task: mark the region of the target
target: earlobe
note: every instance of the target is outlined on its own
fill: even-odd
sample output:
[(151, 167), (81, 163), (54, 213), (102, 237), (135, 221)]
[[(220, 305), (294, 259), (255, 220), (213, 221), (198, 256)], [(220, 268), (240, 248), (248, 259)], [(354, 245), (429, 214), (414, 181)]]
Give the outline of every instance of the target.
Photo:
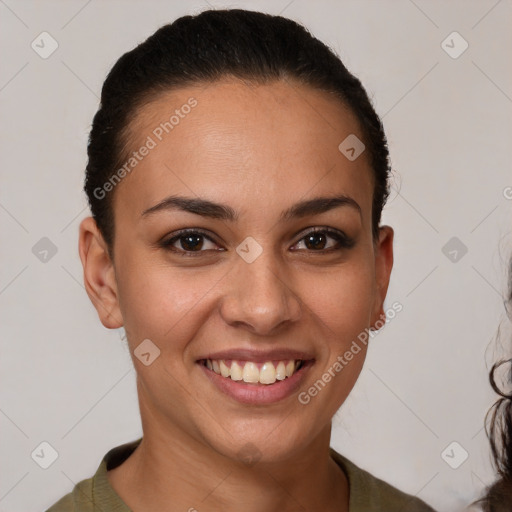
[(123, 326), (123, 321), (119, 306), (115, 269), (109, 255), (107, 246), (99, 230), (93, 217), (87, 217), (80, 222), (79, 233), (79, 253), (83, 268), (84, 285), (88, 295), (95, 308), (102, 323), (105, 327), (113, 329)]
[(386, 322), (386, 315), (384, 311), (384, 302), (386, 297), (393, 265), (393, 246), (394, 230), (389, 226), (381, 226), (379, 229), (379, 239), (376, 246), (375, 259), (375, 271), (376, 287), (375, 306), (371, 326), (377, 330)]

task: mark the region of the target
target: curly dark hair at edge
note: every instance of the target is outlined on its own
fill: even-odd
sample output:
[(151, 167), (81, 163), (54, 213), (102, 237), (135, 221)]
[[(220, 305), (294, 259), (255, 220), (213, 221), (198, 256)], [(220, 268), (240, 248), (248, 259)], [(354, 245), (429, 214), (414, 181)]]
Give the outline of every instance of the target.
[[(496, 371), (503, 365), (510, 364), (507, 375), (507, 383), (512, 384), (512, 358), (495, 362), (489, 373), (490, 383), (493, 389), (500, 397), (494, 404), (488, 412), (485, 419), (485, 428), (490, 444), (493, 463), (498, 475), (498, 479), (486, 489), (486, 493), (484, 497), (474, 503), (482, 507), (483, 512), (510, 512), (512, 508), (512, 390), (507, 393), (499, 387), (496, 381)], [(505, 305), (508, 317), (512, 320), (512, 263), (512, 257), (509, 262), (508, 276), (509, 290)]]

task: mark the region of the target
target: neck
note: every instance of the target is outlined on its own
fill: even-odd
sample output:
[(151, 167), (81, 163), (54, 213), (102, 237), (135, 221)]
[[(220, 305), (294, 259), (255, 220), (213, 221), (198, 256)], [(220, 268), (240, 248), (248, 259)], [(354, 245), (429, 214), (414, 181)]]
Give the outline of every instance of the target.
[(239, 511), (242, 505), (245, 512), (285, 512), (300, 510), (316, 510), (348, 512), (349, 493), (346, 475), (329, 455), (331, 427), (330, 422), (305, 449), (295, 451), (287, 460), (274, 462), (253, 461), (246, 464), (227, 458), (182, 430), (165, 423), (161, 418), (151, 418), (150, 411), (142, 411), (144, 437), (138, 447), (124, 463), (107, 473), (108, 481), (127, 505), (134, 511), (159, 512), (218, 510), (225, 512)]

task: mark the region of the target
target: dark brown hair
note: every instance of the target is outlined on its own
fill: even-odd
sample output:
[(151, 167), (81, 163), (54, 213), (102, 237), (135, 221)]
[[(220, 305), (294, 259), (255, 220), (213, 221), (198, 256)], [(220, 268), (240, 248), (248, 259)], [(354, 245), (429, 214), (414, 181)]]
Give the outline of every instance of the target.
[[(502, 365), (508, 365), (508, 370), (505, 377), (506, 385), (512, 386), (512, 359), (507, 359), (495, 363), (490, 371), (489, 378), (491, 386), (499, 397), (486, 415), (485, 424), (486, 431), (490, 444), (493, 462), (498, 478), (492, 485), (487, 488), (485, 496), (477, 502), (482, 505), (484, 512), (510, 512), (512, 508), (512, 390), (502, 390), (497, 383), (496, 372)], [(509, 273), (508, 277), (509, 289), (505, 306), (510, 320), (512, 320), (512, 257), (509, 261)]]
[(130, 123), (139, 108), (159, 94), (179, 87), (211, 83), (226, 77), (233, 77), (258, 83), (265, 83), (281, 79), (291, 79), (332, 94), (350, 108), (359, 121), (375, 180), (372, 208), (372, 230), (374, 239), (378, 238), (381, 212), (389, 194), (388, 181), (390, 169), (387, 143), (381, 121), (375, 111), (361, 82), (348, 71), (336, 54), (299, 24), (284, 17), (240, 9), (207, 10), (193, 16), (184, 16), (160, 28), (146, 40), (120, 57), (109, 73), (102, 87), (100, 107), (94, 117), (88, 143), (88, 159), (84, 189), (87, 195), (92, 214), (112, 256), (114, 238), (113, 193), (98, 193), (127, 159), (129, 141), (127, 136)]

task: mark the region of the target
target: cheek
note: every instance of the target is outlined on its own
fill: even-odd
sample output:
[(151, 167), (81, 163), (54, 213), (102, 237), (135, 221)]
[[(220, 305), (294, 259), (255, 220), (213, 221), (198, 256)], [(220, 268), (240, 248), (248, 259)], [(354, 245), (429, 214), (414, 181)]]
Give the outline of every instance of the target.
[(343, 345), (350, 341), (346, 338), (355, 339), (359, 333), (369, 326), (374, 298), (375, 291), (373, 277), (373, 270), (371, 266), (358, 264), (348, 264), (320, 275), (316, 274), (305, 275), (301, 279), (303, 291), (301, 295), (310, 309), (321, 325), (324, 325), (328, 340), (335, 338), (334, 343)]
[[(117, 274), (119, 301), (127, 333), (132, 333), (133, 343), (146, 338), (153, 339), (161, 346), (169, 345), (169, 340), (173, 340), (172, 346), (165, 346), (171, 350), (193, 338), (194, 330), (204, 323), (211, 312), (211, 298), (216, 296), (230, 278), (229, 273), (225, 267), (189, 267), (173, 268), (164, 264), (148, 264), (147, 255), (140, 256), (124, 251), (125, 257), (118, 267)], [(306, 307), (302, 318), (312, 315), (311, 321), (325, 330), (323, 339), (331, 339), (335, 334), (337, 343), (343, 343), (347, 336), (356, 336), (369, 324), (374, 295), (373, 269), (369, 258), (360, 253), (342, 265), (321, 270), (317, 268), (298, 270), (293, 277), (291, 287)]]
[(183, 351), (184, 346), (194, 337), (195, 329), (202, 325), (204, 310), (209, 292), (213, 292), (223, 274), (213, 270), (203, 270), (196, 268), (175, 268), (159, 264), (149, 265), (132, 257), (121, 264), (118, 274), (118, 284), (119, 302), (125, 325), (125, 329), (134, 348), (142, 340), (148, 338), (155, 342), (161, 349), (170, 352)]

